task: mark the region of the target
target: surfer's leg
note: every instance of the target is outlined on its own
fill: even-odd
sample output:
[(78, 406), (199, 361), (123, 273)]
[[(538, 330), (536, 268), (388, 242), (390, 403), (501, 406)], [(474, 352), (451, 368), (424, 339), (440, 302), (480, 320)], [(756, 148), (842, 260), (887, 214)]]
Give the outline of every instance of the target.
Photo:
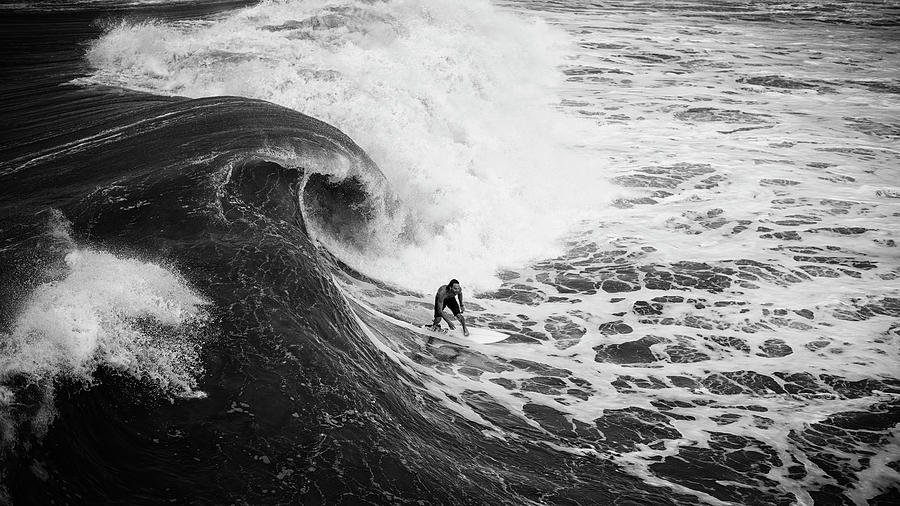
[[(460, 312), (458, 305), (456, 302), (455, 298), (449, 298), (444, 300), (443, 305), (444, 308), (449, 308), (452, 312), (454, 316), (458, 315)], [(442, 310), (442, 314), (450, 329), (455, 329), (455, 326), (450, 318)]]
[(433, 318), (433, 323), (429, 329), (433, 331), (440, 331), (440, 322), (442, 318), (446, 320), (446, 316), (443, 313), (443, 311), (438, 312), (436, 311)]
[(455, 329), (455, 325), (449, 317), (445, 312), (442, 312), (442, 316), (445, 321), (446, 321), (448, 325), (451, 330)]

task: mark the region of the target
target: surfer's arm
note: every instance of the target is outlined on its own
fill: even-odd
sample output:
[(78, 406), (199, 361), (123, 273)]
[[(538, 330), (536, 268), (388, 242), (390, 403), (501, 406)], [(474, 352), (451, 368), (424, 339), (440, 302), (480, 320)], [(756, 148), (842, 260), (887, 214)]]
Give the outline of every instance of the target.
[(459, 305), (460, 313), (462, 313), (464, 312), (463, 297), (462, 293), (460, 292), (458, 295)]

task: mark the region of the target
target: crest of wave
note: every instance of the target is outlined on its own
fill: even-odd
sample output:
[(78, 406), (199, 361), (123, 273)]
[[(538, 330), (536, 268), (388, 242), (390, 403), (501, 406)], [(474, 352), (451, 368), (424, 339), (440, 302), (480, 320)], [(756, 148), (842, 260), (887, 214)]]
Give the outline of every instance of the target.
[(280, 1), (263, 3), (210, 21), (120, 23), (112, 26), (88, 51), (87, 58), (97, 71), (86, 81), (189, 97), (236, 95), (267, 100), (325, 120), (350, 135), (379, 164), (405, 209), (380, 226), (376, 241), (363, 252), (338, 244), (329, 245), (354, 267), (412, 288), (431, 288), (436, 269), (468, 280), (469, 286), (488, 288), (496, 283), (495, 269), (556, 251), (556, 239), (588, 210), (596, 208), (605, 191), (595, 163), (570, 145), (589, 124), (560, 112), (557, 88), (564, 78), (559, 68), (569, 47), (568, 35), (541, 21), (521, 17), (482, 1), (399, 1), (385, 2)]

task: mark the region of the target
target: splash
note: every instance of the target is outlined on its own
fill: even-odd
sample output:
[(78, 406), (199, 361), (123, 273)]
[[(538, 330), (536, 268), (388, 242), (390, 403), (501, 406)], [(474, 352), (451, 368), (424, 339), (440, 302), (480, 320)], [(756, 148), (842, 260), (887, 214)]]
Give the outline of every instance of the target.
[[(197, 388), (197, 379), (202, 373), (200, 354), (202, 330), (207, 319), (205, 308), (207, 302), (190, 288), (182, 277), (172, 270), (156, 264), (92, 249), (72, 247), (64, 258), (64, 267), (58, 280), (39, 285), (28, 298), (8, 334), (0, 335), (0, 407), (5, 442), (9, 443), (15, 434), (14, 418), (24, 399), (34, 401), (34, 392), (39, 390), (40, 406), (27, 422), (38, 432), (46, 428), (52, 418), (53, 383), (61, 378), (91, 386), (97, 370), (102, 367), (147, 382), (167, 395), (192, 397), (204, 395)], [(52, 220), (49, 236), (61, 244), (73, 245), (68, 223), (57, 212)]]

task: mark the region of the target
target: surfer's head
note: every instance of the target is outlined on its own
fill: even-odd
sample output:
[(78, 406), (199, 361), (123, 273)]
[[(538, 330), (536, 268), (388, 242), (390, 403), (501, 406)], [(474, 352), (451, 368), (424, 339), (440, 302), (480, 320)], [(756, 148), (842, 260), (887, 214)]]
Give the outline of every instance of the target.
[(450, 290), (455, 294), (461, 293), (461, 288), (459, 284), (459, 281), (455, 279), (451, 279), (449, 283), (447, 285)]

